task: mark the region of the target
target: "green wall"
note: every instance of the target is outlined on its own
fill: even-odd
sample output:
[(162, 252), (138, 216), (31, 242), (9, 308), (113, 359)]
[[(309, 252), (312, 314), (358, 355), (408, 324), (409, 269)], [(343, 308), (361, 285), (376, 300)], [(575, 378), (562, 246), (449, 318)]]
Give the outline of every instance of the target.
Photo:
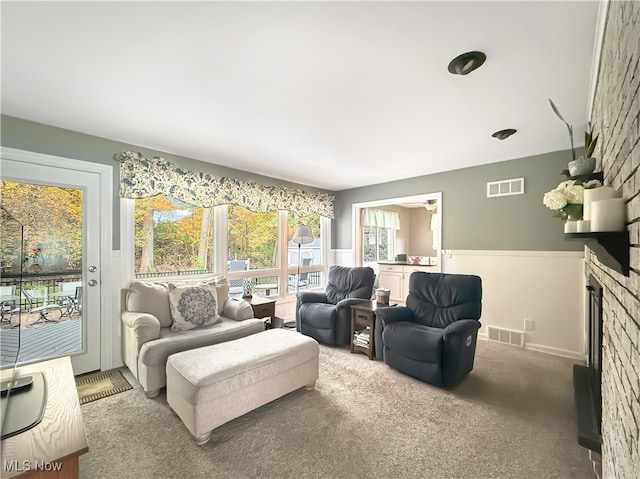
[[(362, 202), (436, 192), (443, 192), (443, 249), (515, 250), (583, 250), (581, 242), (564, 240), (562, 222), (552, 217), (552, 212), (542, 205), (542, 195), (564, 179), (560, 174), (566, 167), (571, 155), (567, 150), (501, 162), (336, 192), (335, 218), (332, 224), (332, 249), (348, 249), (352, 248), (352, 204)], [(119, 178), (118, 164), (113, 160), (113, 154), (125, 150), (137, 151), (148, 157), (160, 156), (183, 167), (212, 174), (270, 185), (279, 184), (312, 192), (332, 192), (251, 173), (229, 167), (204, 162), (163, 152), (2, 115), (0, 140), (3, 146), (110, 165), (114, 167), (114, 207), (113, 248), (119, 250), (119, 204), (117, 193)], [(519, 177), (525, 177), (525, 195), (486, 198), (486, 182)], [(219, 158), (220, 163), (231, 162), (223, 158)]]
[[(332, 192), (251, 173), (229, 167), (213, 164), (142, 147), (41, 124), (13, 117), (2, 115), (0, 119), (0, 142), (2, 146), (52, 155), (110, 165), (114, 167), (113, 180), (114, 187), (113, 218), (113, 249), (120, 249), (120, 227), (118, 190), (119, 178), (119, 165), (113, 159), (113, 155), (123, 150), (139, 152), (148, 158), (159, 156), (182, 167), (215, 175), (234, 178), (245, 181), (251, 181), (269, 186), (278, 184), (315, 193), (332, 193)], [(220, 157), (220, 163), (231, 161)]]
[[(565, 179), (561, 174), (571, 157), (570, 151), (555, 152), (430, 175), (423, 176), (337, 192), (335, 207), (336, 216), (332, 230), (332, 246), (337, 249), (352, 249), (352, 204), (442, 191), (443, 205), (443, 230), (442, 235), (443, 249), (474, 250), (547, 250), (552, 251), (583, 250), (584, 242), (565, 240), (562, 221), (552, 217), (552, 212), (541, 203), (544, 193), (554, 188)], [(492, 198), (486, 198), (486, 182), (525, 177), (525, 194)]]

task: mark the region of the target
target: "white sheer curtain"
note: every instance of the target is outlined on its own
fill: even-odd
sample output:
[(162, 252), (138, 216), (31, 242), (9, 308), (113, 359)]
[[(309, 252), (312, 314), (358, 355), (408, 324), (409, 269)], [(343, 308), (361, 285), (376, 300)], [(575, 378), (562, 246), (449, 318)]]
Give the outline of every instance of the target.
[(361, 211), (360, 223), (362, 227), (376, 227), (396, 230), (400, 230), (400, 225), (399, 216), (397, 212), (388, 211), (379, 209), (369, 208), (363, 208)]

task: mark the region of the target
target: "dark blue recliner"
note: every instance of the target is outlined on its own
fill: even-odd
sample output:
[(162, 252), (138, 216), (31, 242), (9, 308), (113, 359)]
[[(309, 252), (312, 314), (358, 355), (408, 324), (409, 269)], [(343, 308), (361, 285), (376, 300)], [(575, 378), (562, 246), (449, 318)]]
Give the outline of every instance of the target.
[(375, 343), (376, 357), (398, 371), (440, 387), (449, 387), (458, 384), (473, 368), (478, 330), (480, 326), (482, 292), (481, 277), (471, 275), (413, 272), (410, 277), (406, 307), (394, 307), (378, 308), (376, 312)]
[(375, 276), (373, 269), (369, 267), (353, 267), (331, 266), (329, 269), (327, 283), (324, 293), (310, 292), (299, 293), (297, 297), (296, 314), (296, 330), (311, 337), (324, 344), (340, 346), (350, 344), (350, 331), (351, 305), (371, 300)]

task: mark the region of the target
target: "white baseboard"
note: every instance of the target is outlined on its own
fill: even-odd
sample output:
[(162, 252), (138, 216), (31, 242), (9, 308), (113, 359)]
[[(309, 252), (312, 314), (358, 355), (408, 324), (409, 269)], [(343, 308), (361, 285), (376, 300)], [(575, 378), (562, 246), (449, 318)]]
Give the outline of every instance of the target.
[(569, 358), (582, 361), (587, 360), (584, 354), (576, 351), (572, 351), (538, 344), (525, 343), (525, 349), (540, 352)]

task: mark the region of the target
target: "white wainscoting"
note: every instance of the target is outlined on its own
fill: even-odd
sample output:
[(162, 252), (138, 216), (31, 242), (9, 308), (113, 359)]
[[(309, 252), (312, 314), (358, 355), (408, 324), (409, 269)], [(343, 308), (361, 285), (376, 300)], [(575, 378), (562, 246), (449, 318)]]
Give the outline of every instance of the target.
[[(584, 312), (586, 297), (586, 289), (584, 271), (584, 252), (523, 251), (444, 250), (442, 257), (442, 270), (447, 273), (476, 274), (483, 279), (483, 309), (481, 321), (483, 325), (480, 331), (480, 337), (486, 338), (486, 325), (524, 332), (525, 348), (581, 360), (585, 359), (585, 325)], [(524, 330), (524, 318), (533, 320), (533, 330)]]
[[(479, 334), (479, 338), (486, 339), (486, 326), (490, 326), (524, 332), (524, 348), (584, 361), (586, 353), (586, 330), (584, 309), (586, 300), (584, 268), (584, 252), (536, 251), (444, 250), (441, 257), (442, 271), (446, 273), (475, 274), (481, 277), (483, 282), (483, 311), (481, 321), (483, 325)], [(354, 257), (352, 249), (336, 249), (331, 251), (331, 264), (354, 266)], [(524, 319), (533, 320), (533, 330), (524, 330)]]

